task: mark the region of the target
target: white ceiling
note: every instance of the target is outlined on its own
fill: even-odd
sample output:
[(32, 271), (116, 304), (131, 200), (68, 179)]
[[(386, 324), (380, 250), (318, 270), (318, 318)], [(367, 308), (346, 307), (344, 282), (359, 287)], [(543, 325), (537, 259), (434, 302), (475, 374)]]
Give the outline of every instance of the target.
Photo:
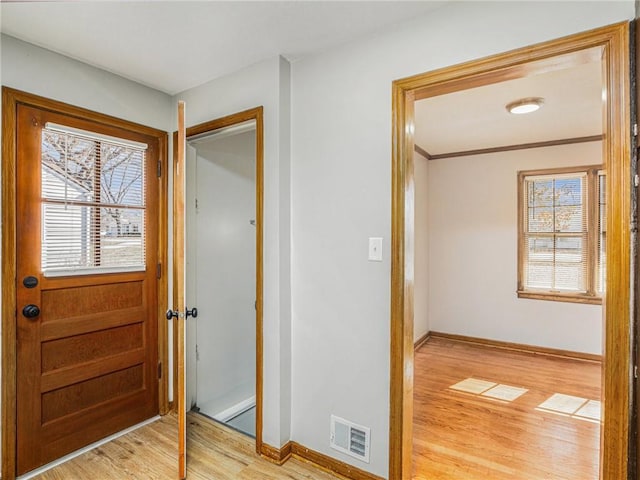
[(383, 28), (424, 14), (442, 5), (445, 1), (149, 1), (131, 2), (127, 1), (107, 2), (86, 1), (70, 2), (3, 2), (0, 6), (2, 32), (117, 74), (172, 95), (268, 58), (281, 55), (293, 61), (360, 37), (371, 35)]
[[(343, 1), (138, 1), (18, 2), (0, 3), (1, 29), (4, 33), (96, 66), (172, 95), (265, 59), (281, 54), (292, 61), (380, 31), (393, 25), (430, 12), (449, 1)], [(602, 133), (601, 66), (598, 60), (538, 75), (426, 99), (416, 102), (416, 143), (432, 155), (517, 144), (595, 135)], [(531, 96), (545, 97), (545, 106), (532, 115), (517, 116), (507, 113), (504, 107), (508, 102)]]
[[(537, 75), (424, 99), (415, 103), (415, 143), (432, 155), (520, 144), (598, 135), (602, 133), (602, 65), (598, 60), (581, 65)], [(545, 101), (544, 106), (536, 112), (524, 115), (514, 115), (507, 112), (505, 106), (509, 103), (526, 97), (542, 97)]]

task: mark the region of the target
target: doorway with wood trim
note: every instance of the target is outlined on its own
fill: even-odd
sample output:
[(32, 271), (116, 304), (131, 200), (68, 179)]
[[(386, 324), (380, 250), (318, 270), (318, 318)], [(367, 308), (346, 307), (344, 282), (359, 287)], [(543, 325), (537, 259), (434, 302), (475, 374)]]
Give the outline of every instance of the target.
[(158, 321), (167, 281), (159, 275), (161, 264), (166, 261), (165, 244), (166, 182), (158, 173), (165, 162), (167, 136), (164, 132), (21, 92), (3, 88), (3, 278), (16, 281), (3, 281), (3, 360), (2, 364), (3, 454), (3, 478), (12, 479), (167, 410), (167, 384), (161, 368), (166, 364), (166, 327)]
[[(176, 372), (178, 398), (185, 402), (184, 413), (203, 415), (255, 438), (257, 452), (261, 452), (262, 440), (262, 330), (263, 146), (262, 106), (188, 128), (185, 132), (184, 163), (184, 213), (185, 229), (184, 254), (185, 280), (184, 297), (187, 305), (197, 307), (197, 317), (192, 316), (184, 322), (185, 383), (180, 385), (181, 371)], [(179, 319), (174, 326), (183, 329)], [(174, 145), (179, 147), (176, 133)]]
[(604, 350), (603, 383), (604, 397), (603, 408), (601, 466), (603, 479), (626, 478), (630, 411), (628, 406), (630, 361), (629, 348), (630, 251), (629, 247), (630, 195), (630, 148), (628, 40), (628, 24), (620, 24), (420, 75), (394, 82), (393, 101), (394, 122), (392, 240), (391, 394), (390, 441), (390, 479), (411, 479), (414, 365), (413, 344), (414, 301), (413, 297), (414, 247), (414, 188), (413, 133), (415, 118), (414, 102), (419, 99), (461, 91), (558, 69), (562, 62), (595, 48), (602, 59), (605, 90), (603, 155), (605, 159), (607, 232), (606, 263), (607, 272), (603, 324), (605, 343)]

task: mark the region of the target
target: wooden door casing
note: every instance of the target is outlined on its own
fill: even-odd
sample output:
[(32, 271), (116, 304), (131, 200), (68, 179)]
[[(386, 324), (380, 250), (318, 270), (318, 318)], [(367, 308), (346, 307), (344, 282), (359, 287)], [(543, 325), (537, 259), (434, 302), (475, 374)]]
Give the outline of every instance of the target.
[[(21, 474), (102, 438), (158, 414), (158, 351), (157, 288), (158, 216), (154, 211), (159, 205), (158, 182), (151, 181), (156, 175), (156, 160), (161, 150), (156, 138), (28, 106), (17, 105), (16, 205), (16, 279), (17, 433), (16, 472)], [(146, 269), (136, 272), (45, 277), (40, 266), (41, 250), (41, 197), (40, 186), (42, 129), (47, 121), (146, 143), (148, 147), (146, 166)], [(34, 319), (28, 319), (20, 312), (26, 304), (37, 304), (42, 312)], [(22, 282), (25, 276), (36, 276), (39, 284), (34, 288), (26, 288)]]
[(186, 139), (185, 114), (185, 101), (178, 101), (178, 110), (177, 154), (174, 164), (173, 203), (173, 237), (174, 241), (173, 256), (174, 294), (174, 310), (178, 312), (178, 317), (174, 320), (177, 324), (176, 354), (177, 373), (178, 452), (178, 480), (186, 479), (186, 370), (186, 348), (185, 295), (185, 200), (186, 171), (185, 167)]

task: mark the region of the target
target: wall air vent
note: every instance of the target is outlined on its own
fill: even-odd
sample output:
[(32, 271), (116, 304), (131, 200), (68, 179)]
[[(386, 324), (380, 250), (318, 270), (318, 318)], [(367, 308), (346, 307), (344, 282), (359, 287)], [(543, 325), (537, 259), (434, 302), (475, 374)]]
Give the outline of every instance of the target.
[(369, 464), (370, 434), (370, 428), (358, 425), (336, 416), (332, 415), (331, 418), (330, 447), (365, 462)]

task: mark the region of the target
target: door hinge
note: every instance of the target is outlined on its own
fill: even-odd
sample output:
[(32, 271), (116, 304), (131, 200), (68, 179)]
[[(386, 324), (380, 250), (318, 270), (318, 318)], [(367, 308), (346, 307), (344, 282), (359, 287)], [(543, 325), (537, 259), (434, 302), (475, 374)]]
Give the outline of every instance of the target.
[(162, 171), (162, 164), (161, 160), (158, 160), (157, 165), (157, 177), (161, 177)]
[(162, 363), (158, 363), (158, 379), (161, 379), (162, 377)]
[(162, 267), (161, 263), (158, 263), (157, 266), (157, 279), (160, 279), (162, 275)]
[(637, 379), (638, 377), (638, 367), (636, 366), (634, 366), (634, 378)]
[(200, 360), (199, 349), (197, 343), (196, 346), (196, 350), (195, 348), (196, 357), (196, 361), (199, 361)]

